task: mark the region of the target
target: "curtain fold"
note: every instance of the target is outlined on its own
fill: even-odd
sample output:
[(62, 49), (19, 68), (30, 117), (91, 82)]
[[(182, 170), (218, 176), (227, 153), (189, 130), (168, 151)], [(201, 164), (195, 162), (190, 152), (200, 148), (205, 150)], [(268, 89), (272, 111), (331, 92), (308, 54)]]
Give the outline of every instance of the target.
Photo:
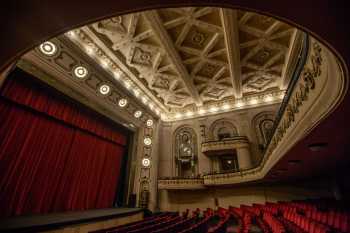
[(115, 130), (113, 126), (95, 119), (84, 110), (73, 108), (69, 102), (66, 106), (66, 100), (56, 96), (51, 96), (44, 87), (34, 85), (27, 80), (23, 82), (23, 77), (14, 76), (4, 87), (0, 101), (0, 217), (37, 213), (45, 213), (72, 210), (82, 210), (112, 207), (116, 193), (121, 163), (126, 143), (126, 136)]
[(57, 91), (34, 81), (32, 76), (17, 68), (9, 77), (6, 82), (1, 91), (3, 97), (21, 105), (29, 107), (39, 112), (44, 113), (52, 117), (71, 125), (90, 132), (104, 138), (125, 146), (127, 138), (122, 134), (120, 134), (118, 129), (105, 119), (99, 115), (64, 97), (58, 94)]

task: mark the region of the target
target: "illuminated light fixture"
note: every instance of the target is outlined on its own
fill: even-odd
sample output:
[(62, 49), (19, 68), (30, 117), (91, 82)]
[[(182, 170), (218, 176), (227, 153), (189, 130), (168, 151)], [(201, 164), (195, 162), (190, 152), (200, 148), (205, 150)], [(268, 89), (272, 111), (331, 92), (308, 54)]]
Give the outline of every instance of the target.
[(194, 113), (190, 111), (188, 112), (186, 112), (186, 116), (190, 116), (194, 115)]
[(124, 81), (124, 84), (127, 89), (130, 89), (131, 85), (130, 82), (126, 81)]
[(148, 101), (148, 99), (146, 97), (142, 97), (142, 101), (145, 105)]
[(93, 55), (94, 53), (94, 52), (93, 48), (89, 45), (88, 45), (86, 46), (85, 47), (86, 53), (90, 55)]
[(132, 128), (136, 127), (131, 123), (128, 125)]
[(313, 143), (308, 145), (308, 147), (311, 151), (315, 152), (320, 151), (324, 149), (328, 146), (328, 144), (324, 142), (319, 142), (321, 143)]
[(135, 96), (138, 97), (140, 93), (137, 89), (133, 89), (135, 90), (133, 91)]
[(76, 33), (73, 31), (69, 31), (67, 34), (69, 37), (74, 38), (76, 37)]
[(151, 162), (150, 163), (150, 159), (147, 158), (143, 158), (142, 161), (142, 165), (145, 167), (149, 167)]
[(148, 119), (146, 122), (146, 126), (148, 127), (152, 127), (153, 125), (153, 120), (152, 119)]
[(182, 116), (182, 114), (180, 113), (178, 113), (174, 116), (177, 118), (181, 118)]
[(79, 78), (83, 78), (87, 76), (88, 72), (88, 71), (85, 67), (81, 66), (79, 66), (75, 68), (74, 71), (74, 75)]
[(55, 44), (49, 41), (47, 41), (43, 43), (39, 46), (40, 51), (44, 54), (50, 56), (54, 55), (57, 51), (57, 48)]
[(126, 106), (128, 102), (127, 99), (123, 98), (118, 101), (118, 105), (121, 107), (125, 107)]
[(205, 114), (206, 112), (206, 110), (205, 109), (201, 109), (197, 112), (200, 114)]
[(237, 106), (235, 107), (242, 107), (244, 105), (242, 101), (238, 101), (235, 105)]
[(136, 118), (140, 118), (142, 114), (142, 111), (138, 110), (134, 112), (134, 117)]
[(264, 101), (267, 102), (271, 102), (273, 99), (273, 97), (269, 95), (265, 97), (264, 96)]
[(100, 86), (99, 90), (102, 95), (107, 95), (110, 91), (110, 87), (108, 85), (104, 84)]
[(154, 105), (151, 103), (150, 102), (149, 107), (152, 111), (154, 109)]
[(160, 110), (158, 109), (155, 110), (155, 111), (158, 116), (160, 114)]
[(114, 78), (118, 80), (120, 79), (122, 74), (121, 73), (120, 71), (115, 71), (117, 72), (113, 72)]
[(210, 112), (214, 112), (218, 111), (218, 108), (214, 106), (209, 109)]
[(152, 143), (152, 141), (150, 137), (145, 137), (144, 139), (144, 143), (146, 146), (150, 146)]
[(108, 68), (109, 65), (107, 61), (105, 60), (101, 60), (101, 64), (103, 68)]
[(255, 98), (254, 98), (250, 100), (250, 104), (257, 104), (258, 102), (259, 101)]
[(228, 104), (224, 104), (222, 107), (223, 110), (227, 110), (230, 109), (230, 105)]

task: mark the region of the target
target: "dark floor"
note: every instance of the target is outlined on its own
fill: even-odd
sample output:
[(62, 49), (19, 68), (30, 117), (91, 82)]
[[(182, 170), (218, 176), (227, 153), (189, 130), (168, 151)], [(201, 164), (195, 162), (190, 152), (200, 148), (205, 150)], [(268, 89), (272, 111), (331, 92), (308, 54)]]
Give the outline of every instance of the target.
[(110, 208), (106, 209), (91, 210), (81, 211), (76, 211), (38, 215), (23, 216), (8, 218), (4, 218), (0, 219), (0, 232), (18, 231), (26, 229), (31, 229), (35, 228), (40, 229), (48, 229), (51, 227), (56, 227), (61, 225), (74, 224), (92, 221), (107, 219), (114, 217), (118, 217), (135, 213), (143, 211), (142, 209), (136, 208)]

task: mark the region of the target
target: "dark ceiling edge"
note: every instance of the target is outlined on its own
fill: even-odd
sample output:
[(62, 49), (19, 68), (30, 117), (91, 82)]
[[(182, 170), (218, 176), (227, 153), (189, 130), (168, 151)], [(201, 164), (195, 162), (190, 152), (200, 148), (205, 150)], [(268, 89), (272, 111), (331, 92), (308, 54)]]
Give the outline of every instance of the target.
[[(307, 27), (295, 22), (287, 17), (280, 16), (269, 12), (268, 13), (267, 9), (262, 10), (253, 7), (258, 7), (258, 4), (254, 4), (251, 6), (247, 6), (250, 4), (239, 0), (235, 1), (236, 3), (224, 1), (213, 3), (209, 0), (193, 1), (190, 3), (186, 1), (178, 0), (171, 3), (157, 3), (157, 0), (154, 3), (147, 3), (147, 5), (139, 7), (132, 6), (134, 1), (129, 1), (125, 4), (130, 4), (130, 6), (123, 7), (127, 9), (122, 9), (118, 12), (106, 13), (102, 16), (96, 16), (90, 19), (86, 19), (81, 22), (72, 23), (72, 24), (68, 26), (64, 26), (60, 29), (55, 30), (53, 33), (48, 36), (43, 37), (40, 41), (34, 42), (29, 46), (17, 52), (15, 56), (11, 58), (3, 64), (0, 65), (0, 71), (2, 72), (7, 66), (15, 61), (22, 55), (38, 45), (42, 42), (46, 40), (59, 35), (74, 28), (89, 24), (100, 20), (118, 15), (141, 11), (160, 8), (176, 7), (193, 6), (202, 6), (225, 7), (235, 9), (239, 9), (246, 10), (266, 15), (271, 16), (294, 26), (302, 30), (307, 32), (327, 46), (338, 58), (341, 62), (345, 72), (345, 76), (348, 77), (348, 68), (345, 64), (346, 62), (338, 51), (327, 41)], [(1, 9), (5, 9), (7, 14), (4, 14), (6, 17), (9, 11), (6, 6)], [(64, 4), (64, 0), (59, 2)], [(323, 5), (319, 1), (318, 5)], [(26, 4), (31, 3), (28, 0)], [(277, 9), (278, 5), (279, 4), (275, 4)], [(67, 4), (67, 8), (69, 8), (69, 4)], [(66, 1), (71, 4), (71, 1)], [(140, 5), (145, 3), (140, 2)], [(298, 4), (293, 2), (292, 4)], [(310, 12), (311, 14), (316, 12)], [(327, 3), (329, 1), (324, 1)], [(137, 0), (134, 2), (138, 2)]]

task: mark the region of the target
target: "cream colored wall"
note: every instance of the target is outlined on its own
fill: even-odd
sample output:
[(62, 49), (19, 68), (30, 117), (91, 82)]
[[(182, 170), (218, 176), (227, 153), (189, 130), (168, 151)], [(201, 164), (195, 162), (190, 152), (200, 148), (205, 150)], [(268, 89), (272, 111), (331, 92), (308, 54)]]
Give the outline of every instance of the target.
[(206, 125), (206, 134), (207, 134), (212, 123), (222, 118), (229, 119), (236, 126), (238, 131), (241, 136), (247, 136), (250, 143), (251, 154), (253, 163), (257, 161), (261, 155), (258, 150), (258, 142), (254, 127), (252, 123), (253, 118), (259, 113), (267, 111), (271, 111), (276, 112), (280, 104), (273, 105), (255, 108), (213, 115), (205, 117), (191, 119), (173, 122), (162, 122), (159, 131), (160, 138), (159, 145), (159, 164), (158, 177), (168, 177), (175, 176), (175, 168), (172, 145), (174, 140), (173, 135), (177, 128), (184, 125), (189, 125), (195, 130), (198, 140), (197, 145), (198, 143), (198, 170), (200, 174), (211, 172), (210, 158), (201, 153), (200, 145), (205, 139), (201, 137), (201, 129), (200, 125)]
[(215, 207), (214, 199), (218, 197), (219, 206), (223, 207), (234, 206), (239, 207), (239, 205), (244, 204), (250, 205), (254, 203), (259, 203), (283, 201), (289, 201), (298, 199), (302, 199), (320, 197), (327, 197), (332, 196), (332, 192), (325, 188), (321, 189), (309, 188), (284, 185), (280, 186), (256, 186), (242, 187), (222, 188), (199, 190), (171, 190), (173, 191), (160, 190), (160, 209), (163, 211), (183, 211), (187, 209), (194, 209), (198, 207), (202, 209)]

